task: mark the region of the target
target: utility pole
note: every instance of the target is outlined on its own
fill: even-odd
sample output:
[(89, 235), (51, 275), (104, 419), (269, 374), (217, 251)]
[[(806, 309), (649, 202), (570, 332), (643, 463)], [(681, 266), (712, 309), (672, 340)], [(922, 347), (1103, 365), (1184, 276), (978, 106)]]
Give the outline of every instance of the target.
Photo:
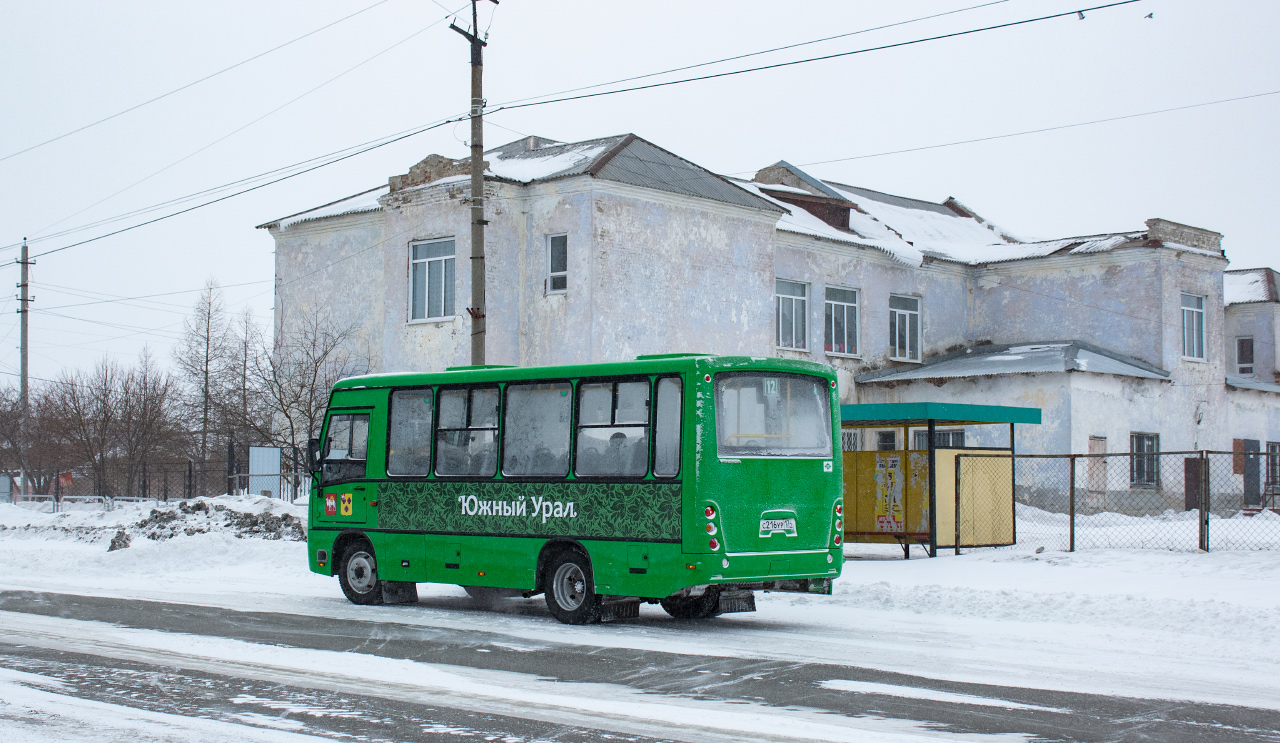
[(27, 491), (27, 479), (25, 451), (27, 445), (26, 434), (29, 411), (29, 379), (28, 375), (29, 341), (29, 304), (34, 298), (29, 295), (29, 266), (33, 263), (29, 259), (27, 238), (23, 239), (20, 260), (19, 307), (17, 311), (20, 316), (20, 407), (19, 434), (20, 494), (25, 496)]
[[(483, 49), (488, 43), (479, 37), (477, 5), (482, 0), (472, 0), (472, 31), (467, 32), (451, 22), (450, 27), (468, 40), (471, 47), (471, 97), (470, 114), (471, 126), (470, 159), (471, 181), (471, 306), (466, 309), (472, 320), (471, 343), (471, 365), (486, 364), (485, 344), (486, 328), (484, 227), (487, 223), (484, 206), (483, 117), (484, 100), (482, 92)], [(491, 0), (496, 6), (499, 0)]]

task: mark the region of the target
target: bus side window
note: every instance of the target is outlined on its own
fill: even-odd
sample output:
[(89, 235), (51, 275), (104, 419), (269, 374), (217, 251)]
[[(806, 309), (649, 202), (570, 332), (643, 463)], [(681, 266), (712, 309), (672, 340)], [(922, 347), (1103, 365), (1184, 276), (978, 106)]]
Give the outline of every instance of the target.
[(505, 424), (503, 430), (503, 475), (510, 476), (565, 477), (568, 473), (571, 436), (571, 384), (563, 383), (508, 384), (506, 388)]
[(439, 392), (439, 415), (436, 452), (436, 474), (446, 476), (470, 476), (493, 477), (497, 468), (497, 452), (498, 388), (479, 388), (443, 389)]
[(339, 414), (330, 416), (327, 434), (322, 456), (321, 486), (350, 480), (363, 479), (366, 475), (366, 465), (369, 424), (369, 414)]
[(654, 476), (659, 477), (674, 477), (679, 473), (680, 465), (681, 409), (682, 384), (679, 377), (667, 377), (659, 380), (657, 387), (656, 422), (654, 436), (655, 444)]
[(575, 474), (579, 476), (600, 476), (643, 477), (648, 470), (648, 441), (650, 390), (648, 381), (584, 383), (579, 386), (579, 402), (580, 406)]
[(410, 476), (427, 476), (430, 472), (430, 459), (433, 430), (433, 395), (430, 389), (394, 391), (391, 397), (387, 471), (389, 475)]

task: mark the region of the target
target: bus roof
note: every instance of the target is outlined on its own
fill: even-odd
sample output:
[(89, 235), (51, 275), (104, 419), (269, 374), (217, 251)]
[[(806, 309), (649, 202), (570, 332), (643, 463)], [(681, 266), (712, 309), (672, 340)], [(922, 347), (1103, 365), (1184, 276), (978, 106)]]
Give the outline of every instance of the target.
[(700, 368), (722, 370), (736, 368), (767, 370), (808, 374), (835, 379), (834, 368), (809, 361), (768, 357), (722, 356), (710, 354), (661, 354), (641, 357), (628, 361), (533, 367), (487, 365), (479, 367), (453, 367), (440, 372), (397, 372), (363, 375), (343, 379), (334, 384), (334, 390), (468, 382), (574, 378), (588, 376), (612, 376), (684, 371)]

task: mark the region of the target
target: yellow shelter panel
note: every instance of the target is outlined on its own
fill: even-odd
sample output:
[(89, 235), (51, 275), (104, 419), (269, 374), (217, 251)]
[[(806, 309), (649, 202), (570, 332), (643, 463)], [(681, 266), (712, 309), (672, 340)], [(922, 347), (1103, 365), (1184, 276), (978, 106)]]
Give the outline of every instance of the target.
[(927, 456), (919, 452), (891, 451), (868, 451), (864, 452), (843, 452), (846, 520), (845, 536), (847, 541), (864, 542), (895, 542), (905, 538), (928, 537), (928, 475)]
[(956, 456), (962, 450), (948, 449), (935, 449), (935, 463), (936, 469), (935, 480), (937, 516), (936, 515), (937, 532), (936, 545), (940, 547), (955, 547), (955, 515), (956, 511), (955, 466)]
[(961, 546), (990, 546), (1014, 544), (1013, 461), (1011, 457), (961, 457), (960, 479), (961, 483), (960, 514)]

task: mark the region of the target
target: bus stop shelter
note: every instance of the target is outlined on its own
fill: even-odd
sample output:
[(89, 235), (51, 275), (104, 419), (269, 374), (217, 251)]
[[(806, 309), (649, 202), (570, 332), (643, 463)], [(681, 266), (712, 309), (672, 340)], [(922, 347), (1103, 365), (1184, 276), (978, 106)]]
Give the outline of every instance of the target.
[[(845, 517), (844, 540), (855, 543), (898, 543), (906, 558), (912, 542), (924, 546), (932, 558), (938, 547), (1000, 546), (1014, 543), (1014, 443), (1017, 424), (1041, 424), (1041, 412), (1039, 408), (930, 402), (841, 405)], [(1008, 447), (938, 446), (937, 427), (1008, 424)], [(983, 454), (1000, 458), (997, 465), (971, 469), (974, 476), (965, 476), (957, 487), (957, 475), (963, 460)], [(893, 431), (895, 435), (867, 444), (859, 430)], [(957, 527), (957, 513), (996, 514), (982, 519), (964, 519), (964, 531)], [(924, 447), (911, 447), (911, 430), (925, 429)]]

